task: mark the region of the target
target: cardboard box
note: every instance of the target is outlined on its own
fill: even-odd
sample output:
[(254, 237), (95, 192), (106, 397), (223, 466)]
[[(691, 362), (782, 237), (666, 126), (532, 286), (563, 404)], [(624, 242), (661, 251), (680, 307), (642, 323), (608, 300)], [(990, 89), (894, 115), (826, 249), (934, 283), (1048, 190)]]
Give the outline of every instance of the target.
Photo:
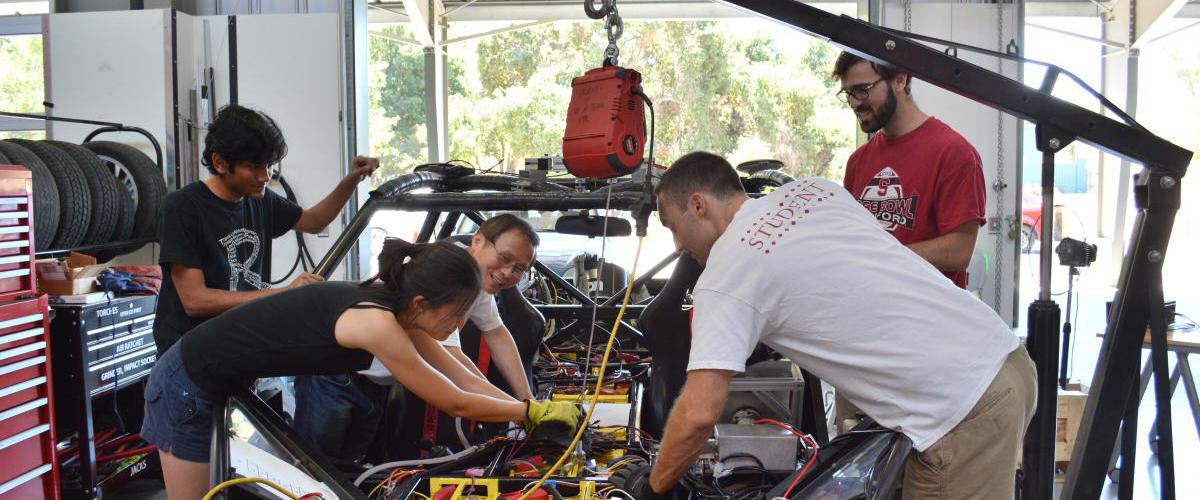
[(1069, 389), (1084, 389), (1082, 390), (1060, 390), (1057, 399), (1057, 425), (1055, 445), (1055, 462), (1068, 462), (1072, 454), (1087, 398), (1086, 387), (1069, 387)]
[(78, 295), (85, 294), (95, 291), (96, 278), (107, 266), (97, 264), (95, 258), (84, 254), (72, 252), (66, 259), (45, 259), (34, 262), (38, 277), (37, 282), (39, 291), (51, 295)]

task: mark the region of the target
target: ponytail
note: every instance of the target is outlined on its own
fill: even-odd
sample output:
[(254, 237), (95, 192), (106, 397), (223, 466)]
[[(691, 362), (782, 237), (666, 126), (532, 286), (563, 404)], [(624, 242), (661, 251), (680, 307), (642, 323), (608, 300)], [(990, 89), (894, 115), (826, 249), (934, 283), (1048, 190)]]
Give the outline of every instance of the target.
[(452, 243), (443, 241), (421, 244), (414, 244), (398, 238), (386, 238), (378, 258), (379, 273), (365, 282), (363, 286), (371, 285), (378, 279), (388, 290), (396, 293), (400, 312), (409, 305), (414, 297), (423, 296), (431, 307), (457, 303), (468, 305), (474, 301), (482, 286), (479, 268), (473, 257), (464, 249)]
[(386, 288), (397, 292), (403, 288), (405, 265), (406, 261), (419, 255), (427, 245), (414, 244), (398, 238), (386, 238), (378, 258), (379, 272), (372, 280), (377, 279), (383, 283)]

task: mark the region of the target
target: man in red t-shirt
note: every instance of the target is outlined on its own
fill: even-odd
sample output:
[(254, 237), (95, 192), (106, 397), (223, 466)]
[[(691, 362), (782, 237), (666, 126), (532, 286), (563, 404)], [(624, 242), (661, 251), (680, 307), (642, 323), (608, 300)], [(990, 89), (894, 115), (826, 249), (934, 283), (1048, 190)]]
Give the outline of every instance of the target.
[(844, 187), (864, 205), (897, 240), (935, 266), (960, 287), (965, 288), (967, 281), (966, 269), (971, 259), (978, 231), (984, 220), (986, 197), (980, 155), (964, 138), (941, 121), (922, 112), (911, 97), (910, 75), (893, 68), (871, 62), (844, 51), (837, 59), (833, 73), (841, 82), (839, 97), (853, 109), (863, 131), (875, 135), (848, 158)]

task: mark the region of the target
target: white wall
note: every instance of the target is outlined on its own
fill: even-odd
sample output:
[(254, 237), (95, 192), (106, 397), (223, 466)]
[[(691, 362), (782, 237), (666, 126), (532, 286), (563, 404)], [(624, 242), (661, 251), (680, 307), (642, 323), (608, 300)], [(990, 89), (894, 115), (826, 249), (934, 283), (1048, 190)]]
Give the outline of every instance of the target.
[[(45, 39), (47, 99), (54, 104), (52, 115), (115, 122), (147, 129), (163, 147), (165, 169), (173, 169), (173, 130), (171, 84), (171, 53), (170, 10), (143, 10), (48, 15)], [(48, 122), (48, 137), (59, 140), (79, 142), (98, 126), (53, 122)], [(139, 148), (153, 159), (154, 151), (142, 136), (129, 133), (100, 135), (97, 139), (123, 142)]]
[[(115, 122), (144, 129), (154, 136), (162, 148), (164, 172), (173, 173), (175, 161), (171, 60), (171, 12), (167, 10), (143, 10), (53, 14), (47, 16), (44, 44), (47, 100), (55, 104), (50, 113), (57, 116)], [(98, 126), (56, 122), (47, 122), (47, 138), (79, 143)], [(150, 142), (140, 135), (132, 133), (105, 133), (95, 139), (121, 142), (137, 147), (153, 159), (155, 154)], [(148, 245), (141, 250), (118, 258), (113, 265), (157, 263), (157, 245)]]
[[(117, 122), (147, 129), (162, 144), (168, 188), (175, 189), (175, 149), (174, 98), (179, 101), (181, 183), (208, 175), (198, 161), (208, 117), (196, 97), (204, 68), (211, 66), (215, 74), (215, 106), (230, 102), (228, 16), (177, 16), (174, 34), (169, 9), (56, 14), (48, 16), (46, 38), (47, 94), (56, 115)], [(274, 118), (283, 130), (290, 152), (283, 162), (283, 174), (295, 190), (299, 203), (306, 208), (319, 202), (345, 174), (342, 25), (337, 13), (237, 16), (238, 86), (240, 104), (260, 109)], [(286, 236), (275, 241), (273, 279), (282, 278), (296, 257), (295, 238)], [(320, 260), (344, 226), (339, 216), (324, 235), (306, 236), (312, 258)], [(48, 137), (79, 143), (95, 126), (51, 122)], [(135, 134), (105, 134), (99, 138), (131, 144), (154, 157), (148, 141)], [(154, 262), (154, 255), (134, 255), (127, 262)], [(178, 58), (177, 81), (172, 73), (172, 41)], [(332, 274), (334, 279), (346, 279), (344, 265)], [(187, 123), (197, 130), (189, 137)], [(205, 22), (209, 40), (205, 44)]]
[[(264, 111), (278, 123), (288, 144), (288, 155), (282, 162), (282, 173), (294, 190), (300, 206), (309, 207), (323, 199), (344, 175), (345, 146), (343, 142), (342, 47), (341, 22), (336, 14), (288, 14), (276, 15), (236, 16), (238, 104)], [(193, 38), (202, 47), (205, 20), (209, 23), (210, 55), (216, 83), (215, 94), (217, 107), (230, 103), (228, 16), (196, 16)], [(297, 251), (294, 237), (286, 236), (274, 240), (272, 280), (281, 279), (291, 267)], [(326, 235), (305, 235), (310, 254), (319, 262), (343, 227), (340, 216), (330, 226)], [(330, 279), (347, 279), (344, 264), (334, 271)], [(203, 49), (196, 49), (194, 56), (199, 61), (203, 56)], [(284, 189), (276, 183), (271, 186), (282, 196)], [(207, 177), (207, 171), (200, 166), (200, 178)]]

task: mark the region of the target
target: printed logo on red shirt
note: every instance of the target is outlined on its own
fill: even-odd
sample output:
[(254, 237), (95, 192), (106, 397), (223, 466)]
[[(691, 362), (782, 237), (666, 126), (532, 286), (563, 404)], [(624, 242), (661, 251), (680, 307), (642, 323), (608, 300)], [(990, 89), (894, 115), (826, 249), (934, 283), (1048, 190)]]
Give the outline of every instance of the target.
[(880, 225), (889, 232), (900, 226), (911, 230), (914, 225), (919, 195), (905, 197), (903, 189), (899, 175), (891, 167), (885, 167), (876, 174), (864, 188), (859, 198), (859, 202), (876, 217)]
[(810, 214), (817, 203), (823, 202), (834, 195), (833, 191), (828, 190), (812, 181), (801, 181), (787, 187), (782, 199), (766, 208), (744, 233), (740, 241), (753, 249), (769, 254), (780, 238), (784, 237), (797, 222)]

